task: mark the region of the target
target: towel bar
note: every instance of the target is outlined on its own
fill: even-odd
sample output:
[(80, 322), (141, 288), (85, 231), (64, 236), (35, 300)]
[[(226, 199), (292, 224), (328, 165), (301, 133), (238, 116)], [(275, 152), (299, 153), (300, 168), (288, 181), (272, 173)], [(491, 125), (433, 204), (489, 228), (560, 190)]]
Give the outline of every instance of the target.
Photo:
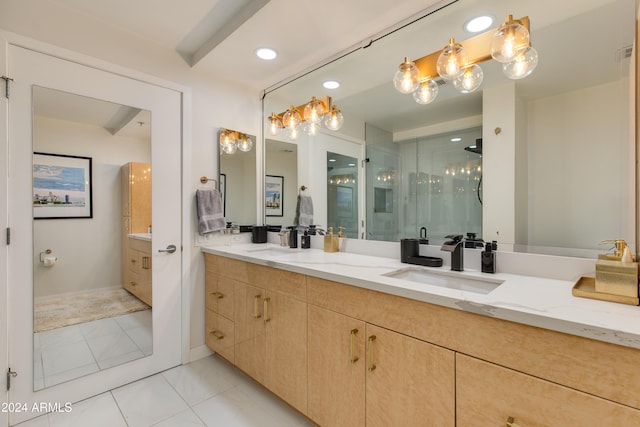
[(203, 176), (200, 178), (200, 182), (203, 184), (205, 184), (210, 181), (213, 181), (214, 185), (214, 188), (218, 189), (217, 188), (217, 180), (209, 178), (205, 176)]

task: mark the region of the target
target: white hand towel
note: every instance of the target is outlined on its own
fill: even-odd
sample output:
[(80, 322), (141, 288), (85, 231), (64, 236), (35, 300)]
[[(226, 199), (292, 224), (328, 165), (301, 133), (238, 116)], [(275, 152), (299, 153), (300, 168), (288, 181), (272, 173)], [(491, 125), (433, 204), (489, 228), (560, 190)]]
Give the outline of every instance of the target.
[(201, 235), (224, 229), (226, 225), (223, 212), (221, 195), (217, 189), (200, 189), (196, 191), (196, 199), (198, 218), (198, 230)]

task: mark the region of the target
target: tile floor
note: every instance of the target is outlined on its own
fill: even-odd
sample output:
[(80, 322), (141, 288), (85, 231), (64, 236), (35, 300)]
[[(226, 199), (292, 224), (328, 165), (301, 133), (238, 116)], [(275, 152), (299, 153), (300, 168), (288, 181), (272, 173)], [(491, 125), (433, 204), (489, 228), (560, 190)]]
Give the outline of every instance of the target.
[(227, 427), (245, 427), (258, 426), (262, 427), (313, 426), (314, 424), (222, 359), (214, 355), (166, 371), (121, 387), (73, 405), (71, 412), (45, 415), (17, 425), (21, 427), (60, 427), (65, 426), (118, 427), (188, 427), (192, 426)]
[(34, 334), (34, 389), (37, 390), (107, 368), (151, 354), (152, 350), (152, 324), (151, 309), (55, 329)]

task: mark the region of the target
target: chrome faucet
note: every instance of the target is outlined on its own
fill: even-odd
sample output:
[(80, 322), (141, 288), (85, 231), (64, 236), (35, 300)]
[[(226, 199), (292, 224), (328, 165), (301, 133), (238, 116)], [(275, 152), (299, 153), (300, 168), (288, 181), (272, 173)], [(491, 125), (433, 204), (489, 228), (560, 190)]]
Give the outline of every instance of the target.
[(444, 237), (447, 239), (451, 239), (444, 242), (440, 250), (444, 251), (451, 252), (451, 270), (456, 271), (463, 271), (464, 263), (463, 254), (464, 256), (463, 241), (463, 236), (458, 234), (459, 235), (448, 235)]

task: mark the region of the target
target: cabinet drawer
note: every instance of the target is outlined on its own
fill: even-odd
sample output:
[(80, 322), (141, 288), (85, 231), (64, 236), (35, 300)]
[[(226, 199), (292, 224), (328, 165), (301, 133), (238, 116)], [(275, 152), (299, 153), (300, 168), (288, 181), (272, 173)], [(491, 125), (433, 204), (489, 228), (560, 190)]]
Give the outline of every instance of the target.
[(205, 343), (208, 347), (232, 363), (235, 363), (234, 350), (235, 341), (234, 336), (234, 323), (228, 319), (208, 309), (207, 308), (206, 313)]
[(206, 308), (211, 310), (231, 320), (234, 320), (234, 280), (211, 272), (207, 271), (205, 281), (205, 300)]
[(456, 411), (458, 427), (477, 427), (506, 425), (508, 417), (513, 417), (515, 423), (522, 427), (567, 426), (595, 427), (629, 425), (640, 425), (640, 411), (572, 389), (470, 357), (459, 354), (456, 357)]
[(150, 280), (145, 280), (145, 276), (135, 273), (131, 272), (128, 276), (128, 280), (123, 285), (124, 288), (145, 303), (150, 306), (152, 305), (152, 286)]

